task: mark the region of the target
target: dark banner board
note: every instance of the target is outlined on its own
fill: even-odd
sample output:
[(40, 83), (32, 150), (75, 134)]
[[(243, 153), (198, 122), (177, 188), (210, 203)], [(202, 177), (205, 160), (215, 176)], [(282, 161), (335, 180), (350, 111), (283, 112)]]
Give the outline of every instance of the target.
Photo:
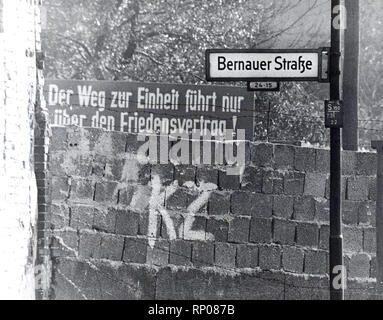
[(131, 133), (153, 132), (169, 134), (175, 132), (186, 132), (190, 134), (195, 130), (209, 130), (212, 135), (224, 134), (227, 129), (242, 129), (246, 131), (246, 139), (252, 139), (253, 135), (254, 95), (244, 88), (225, 86), (191, 85), (110, 81), (53, 80), (46, 80), (44, 93), (49, 112), (52, 125), (75, 125), (83, 127), (103, 128), (107, 130)]

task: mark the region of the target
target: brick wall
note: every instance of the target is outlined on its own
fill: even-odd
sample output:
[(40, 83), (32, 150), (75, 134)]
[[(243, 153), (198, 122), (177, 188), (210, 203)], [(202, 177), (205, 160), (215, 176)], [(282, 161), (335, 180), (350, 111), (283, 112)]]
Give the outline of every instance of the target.
[[(225, 176), (224, 168), (203, 166), (141, 165), (136, 156), (139, 145), (135, 136), (89, 129), (55, 127), (53, 131), (51, 146), (52, 201), (52, 222), (53, 236), (51, 246), (53, 265), (52, 297), (58, 299), (222, 299), (328, 299), (329, 178), (329, 151), (281, 145), (252, 143), (248, 145), (248, 164), (242, 177)], [(369, 298), (374, 286), (375, 268), (375, 154), (344, 152), (344, 229), (346, 260), (349, 278), (348, 298)]]
[(35, 234), (35, 229), (37, 217), (37, 198), (36, 181), (34, 173), (33, 144), (34, 112), (38, 87), (36, 81), (36, 36), (38, 32), (36, 28), (36, 22), (38, 18), (38, 8), (34, 1), (18, 0), (0, 0), (0, 182), (0, 257), (0, 299), (31, 299), (35, 297), (34, 269), (36, 245)]

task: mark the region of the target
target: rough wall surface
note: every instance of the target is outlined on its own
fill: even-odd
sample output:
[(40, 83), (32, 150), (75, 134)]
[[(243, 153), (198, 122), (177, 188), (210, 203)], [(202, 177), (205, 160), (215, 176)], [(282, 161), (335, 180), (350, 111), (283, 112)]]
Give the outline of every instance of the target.
[(34, 299), (34, 229), (37, 217), (37, 193), (33, 162), (33, 133), (34, 107), (36, 91), (35, 25), (37, 9), (34, 1), (18, 0), (0, 0), (0, 7), (0, 257), (0, 299)]
[[(241, 177), (227, 176), (222, 167), (158, 165), (140, 165), (136, 156), (139, 145), (136, 136), (91, 129), (57, 127), (53, 129), (50, 159), (52, 177), (52, 222), (53, 236), (51, 247), (53, 262), (52, 298), (61, 299), (328, 299), (329, 177), (329, 151), (282, 145), (248, 143), (246, 169)], [(343, 213), (345, 257), (349, 280), (346, 295), (348, 299), (370, 299), (375, 287), (375, 197), (376, 154), (344, 152), (344, 209)]]
[[(44, 55), (41, 49), (41, 19), (40, 9), (36, 13), (36, 44), (37, 86), (35, 110), (34, 143), (34, 166), (37, 185), (38, 209), (37, 241), (38, 247), (36, 258), (35, 278), (36, 286), (36, 299), (44, 299), (48, 298), (50, 282), (51, 266), (49, 246), (50, 240), (50, 222), (51, 186), (51, 178), (48, 165), (48, 156), (51, 132), (48, 112), (44, 98)], [(39, 8), (41, 9), (41, 2)]]

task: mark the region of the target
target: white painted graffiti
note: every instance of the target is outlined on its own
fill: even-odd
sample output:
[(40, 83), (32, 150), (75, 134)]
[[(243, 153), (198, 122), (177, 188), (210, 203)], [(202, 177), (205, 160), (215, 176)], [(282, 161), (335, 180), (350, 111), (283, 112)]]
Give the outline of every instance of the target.
[[(172, 185), (167, 188), (165, 192), (160, 190), (163, 189), (159, 175), (155, 175), (152, 179), (152, 194), (149, 203), (149, 217), (148, 230), (149, 244), (152, 249), (155, 245), (158, 225), (157, 220), (159, 214), (162, 218), (164, 224), (165, 223), (166, 228), (169, 239), (173, 240), (177, 239), (177, 230), (169, 213), (165, 207), (165, 203), (177, 190), (179, 186), (178, 181), (174, 181)], [(198, 191), (201, 192), (198, 198), (189, 205), (186, 211), (186, 216), (184, 221), (184, 225), (179, 227), (178, 234), (182, 234), (182, 227), (184, 231), (184, 240), (207, 240), (214, 241), (214, 236), (201, 230), (193, 230), (192, 228), (195, 220), (195, 216), (199, 211), (208, 201), (212, 191), (216, 186), (209, 184), (202, 184), (198, 187)]]

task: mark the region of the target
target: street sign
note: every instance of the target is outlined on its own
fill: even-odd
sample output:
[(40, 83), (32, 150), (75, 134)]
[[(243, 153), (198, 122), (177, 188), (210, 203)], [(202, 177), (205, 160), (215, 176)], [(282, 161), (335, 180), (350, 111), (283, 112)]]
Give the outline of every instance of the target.
[(247, 87), (248, 87), (248, 91), (280, 91), (280, 84), (279, 82), (265, 81), (258, 81), (256, 82), (248, 82)]
[(332, 101), (326, 100), (325, 103), (325, 127), (328, 128), (343, 128), (343, 117), (344, 113), (343, 108), (343, 101)]
[(210, 49), (206, 51), (206, 77), (208, 81), (307, 81), (316, 81), (321, 82), (329, 80), (322, 78), (322, 58), (323, 48), (319, 49), (302, 49), (298, 50), (292, 49), (271, 49), (267, 50), (259, 49), (255, 50), (249, 49)]

